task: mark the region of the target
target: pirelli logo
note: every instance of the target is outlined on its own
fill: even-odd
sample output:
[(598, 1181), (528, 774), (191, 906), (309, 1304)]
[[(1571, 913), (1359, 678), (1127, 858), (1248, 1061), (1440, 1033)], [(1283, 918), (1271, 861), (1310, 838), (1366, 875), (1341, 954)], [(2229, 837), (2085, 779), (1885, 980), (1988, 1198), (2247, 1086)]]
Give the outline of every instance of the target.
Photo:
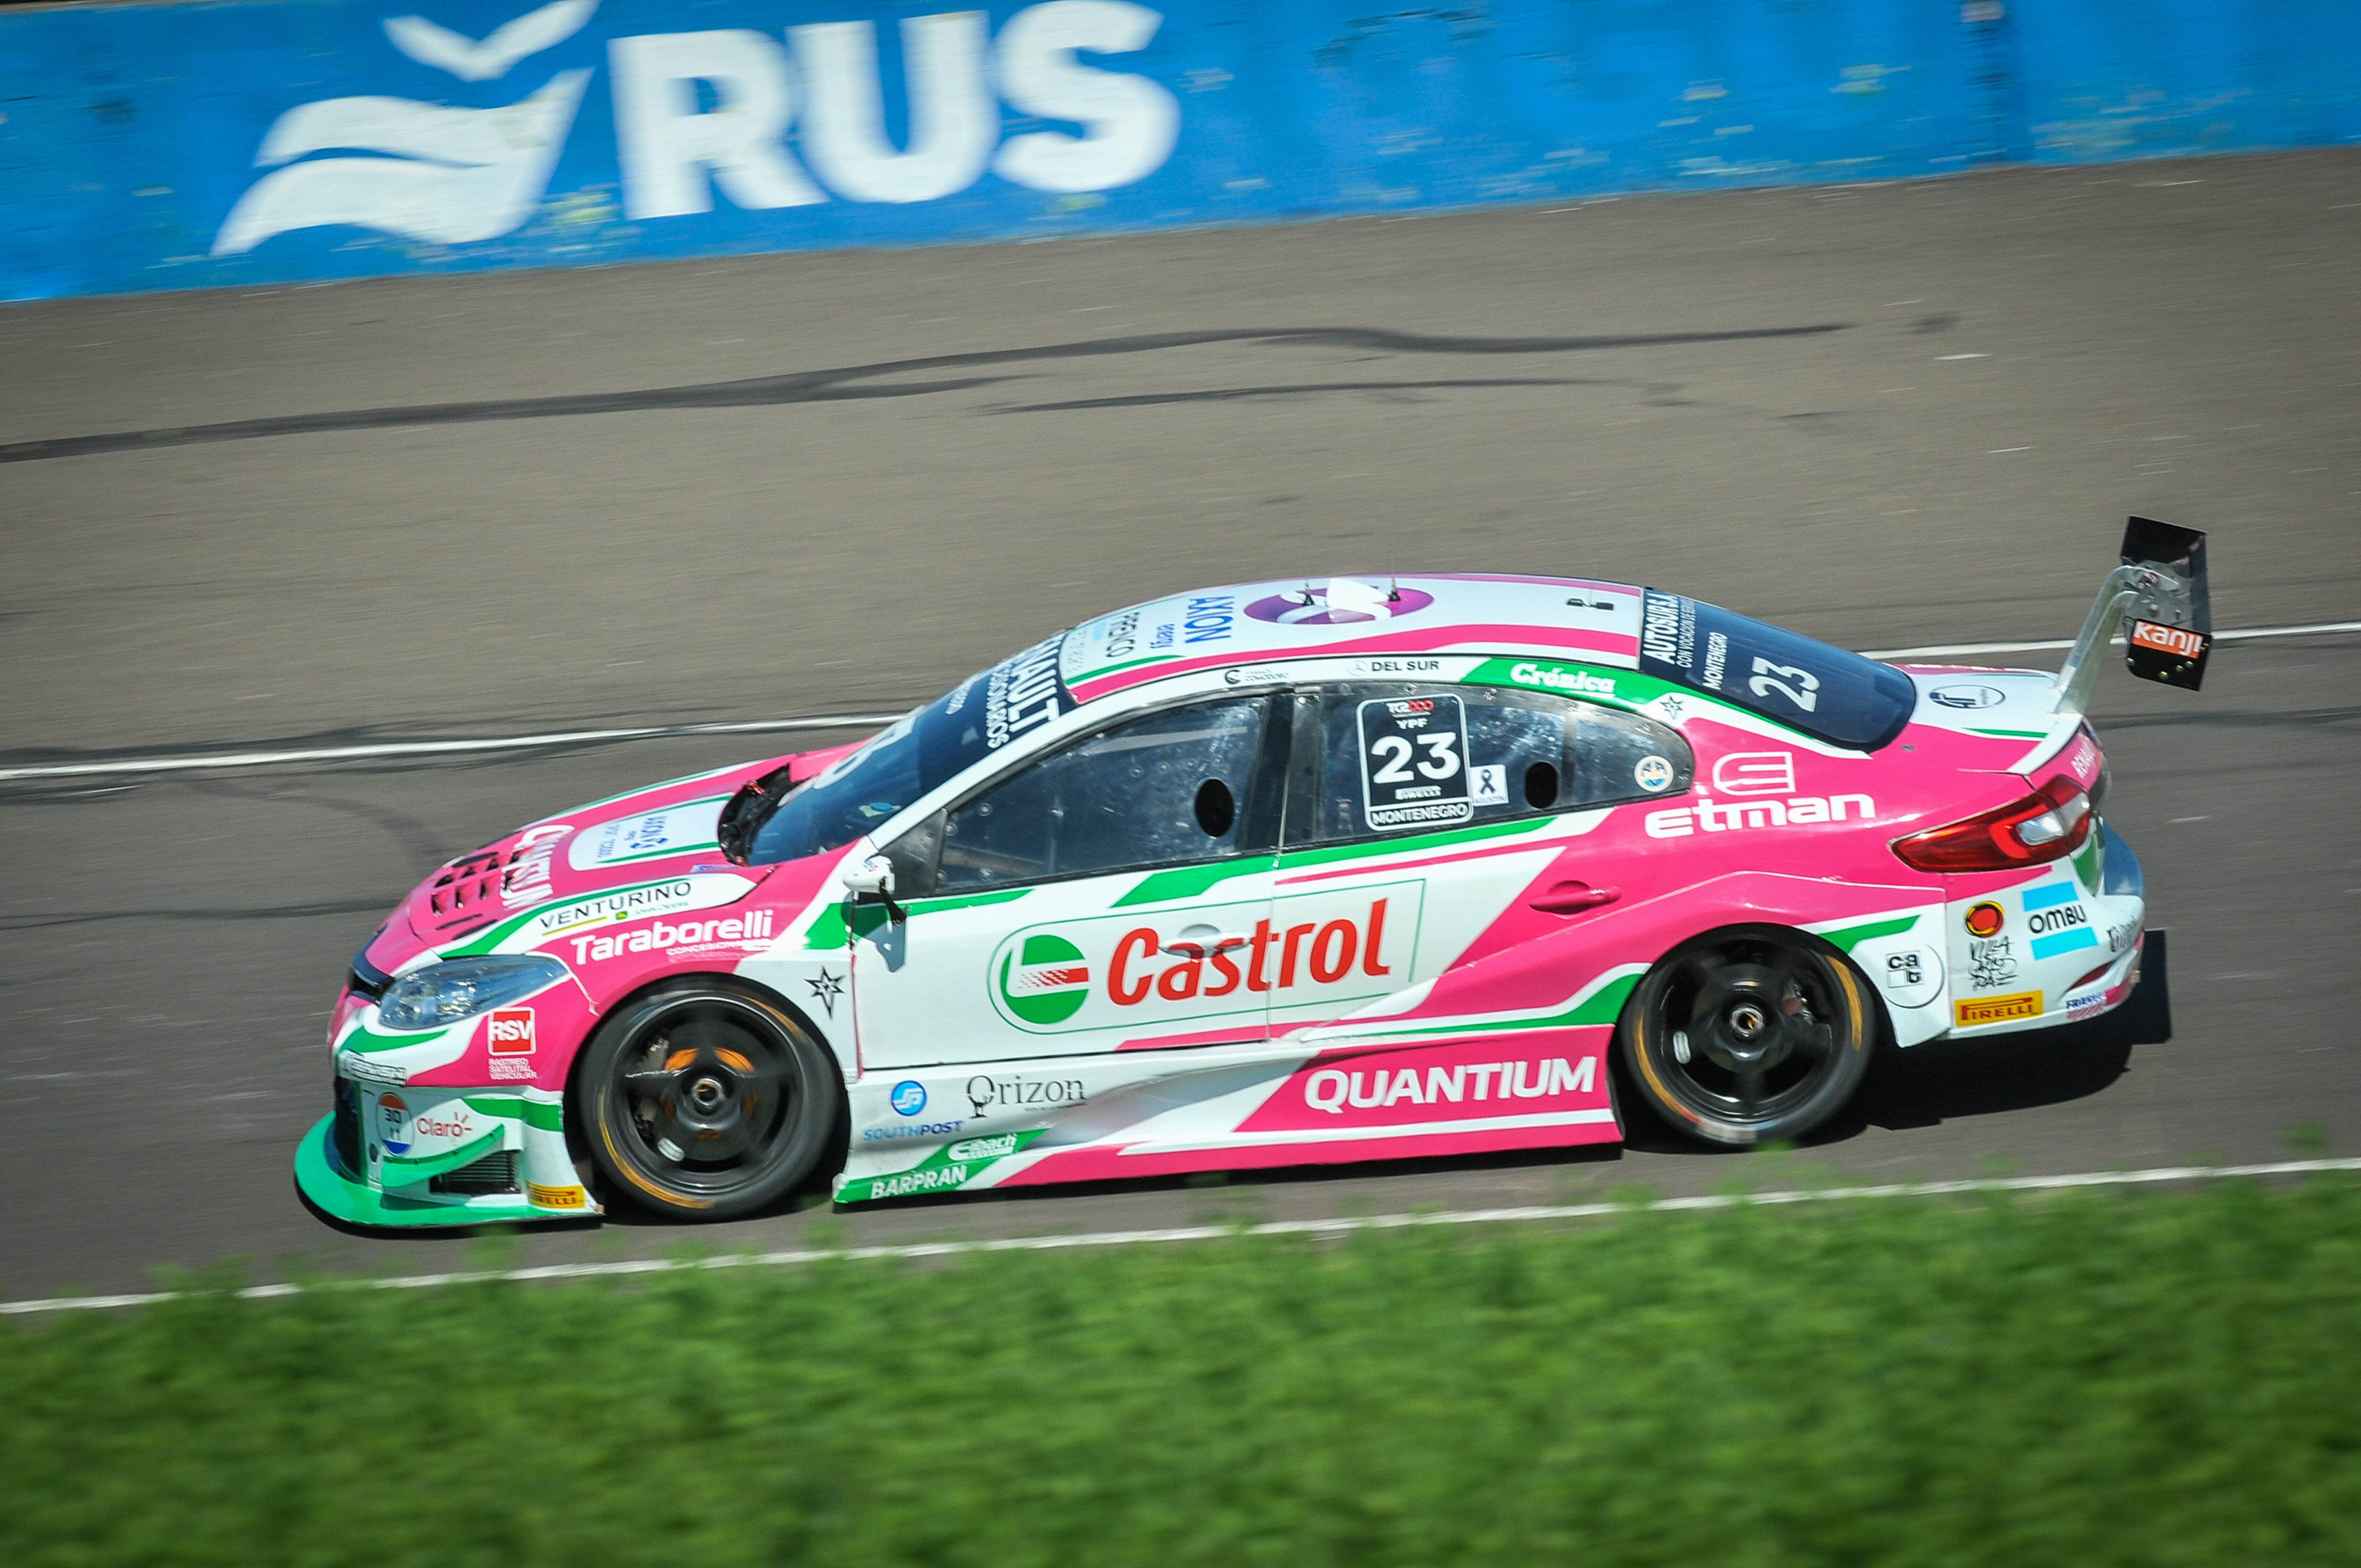
[(550, 1209), (581, 1210), (587, 1207), (587, 1193), (581, 1186), (548, 1186), (528, 1182), (526, 1186), (529, 1201), (534, 1206)]
[(2013, 1020), (2037, 1018), (2042, 1014), (2042, 992), (2033, 992), (1960, 1000), (1955, 1003), (1956, 1023), (1960, 1026), (1972, 1026)]
[(2205, 652), (2208, 641), (2206, 635), (2189, 629), (2140, 620), (2133, 623), (2129, 638), (2133, 645), (2179, 658), (2195, 659)]

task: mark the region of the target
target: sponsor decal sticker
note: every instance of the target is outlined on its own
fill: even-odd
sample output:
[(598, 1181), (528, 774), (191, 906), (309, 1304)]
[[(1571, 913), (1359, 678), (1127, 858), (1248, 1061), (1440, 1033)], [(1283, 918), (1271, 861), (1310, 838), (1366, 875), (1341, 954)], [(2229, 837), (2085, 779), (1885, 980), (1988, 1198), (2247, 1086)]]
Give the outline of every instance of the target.
[(514, 910), (547, 899), (554, 894), (549, 872), (556, 844), (574, 830), (572, 825), (561, 822), (543, 824), (530, 828), (519, 837), (518, 857), (501, 876), (501, 898), (504, 905)]
[(1794, 795), (1796, 789), (1793, 752), (1785, 751), (1769, 752), (1734, 752), (1718, 759), (1710, 776), (1713, 790), (1731, 795)]
[(1955, 684), (1931, 689), (1927, 694), (1929, 700), (1939, 705), (1957, 709), (1974, 710), (1998, 706), (2005, 701), (2005, 693), (1989, 685), (1971, 684)]
[(994, 1108), (1037, 1106), (1046, 1109), (1080, 1104), (1087, 1096), (1081, 1080), (1028, 1078), (1021, 1075), (1001, 1078), (977, 1074), (967, 1080), (964, 1091), (976, 1119), (985, 1119)]
[(495, 1057), (489, 1062), (489, 1078), (496, 1081), (533, 1080), (538, 1074), (533, 1061), (520, 1058)]
[(527, 1200), (536, 1207), (564, 1210), (582, 1210), (588, 1207), (587, 1191), (580, 1186), (549, 1186), (527, 1181), (526, 1186)]
[(494, 1057), (532, 1055), (536, 1048), (535, 1011), (530, 1007), (494, 1009), (488, 1017), (486, 1036), (489, 1050)]
[(1021, 1146), (1020, 1137), (1013, 1133), (962, 1141), (952, 1145), (945, 1151), (948, 1158), (956, 1162), (962, 1162), (994, 1159), (1016, 1154)]
[(2184, 659), (2196, 659), (2205, 652), (2209, 641), (2204, 634), (2187, 629), (2142, 620), (2134, 620), (2129, 639), (2133, 645)]
[(862, 1142), (888, 1142), (915, 1141), (956, 1136), (964, 1126), (963, 1120), (869, 1128), (862, 1132)]
[(1970, 976), (1973, 988), (1980, 991), (2000, 990), (2017, 982), (2018, 973), (2011, 937), (2001, 936), (1989, 938), (1971, 939), (1970, 943)]
[(2042, 1013), (2041, 993), (2037, 991), (1996, 996), (1962, 999), (1955, 1003), (1956, 1023), (1960, 1026), (1972, 1026), (2005, 1021), (2039, 1017)]
[(2091, 924), (2089, 912), (2081, 901), (2080, 889), (2066, 882), (2027, 890), (2022, 896), (2032, 959), (2037, 962), (2067, 952), (2098, 947), (2098, 938)]
[(1441, 826), (1469, 820), (1474, 807), (1466, 769), (1466, 747), (1464, 706), (1457, 695), (1444, 695), (1402, 699), (1373, 699), (1358, 705), (1364, 816), (1369, 829)]
[(346, 1078), (357, 1082), (397, 1088), (407, 1083), (409, 1075), (406, 1069), (383, 1063), (358, 1053), (339, 1054), (337, 1060), (337, 1070)]
[(575, 963), (595, 962), (636, 953), (666, 952), (717, 944), (757, 944), (767, 942), (773, 935), (774, 911), (752, 910), (735, 917), (685, 921), (675, 925), (660, 919), (648, 927), (626, 934), (582, 936), (572, 938)]
[(1639, 787), (1651, 793), (1661, 793), (1674, 782), (1675, 771), (1669, 760), (1661, 756), (1650, 755), (1640, 760), (1634, 769), (1634, 779)]
[(1003, 959), (998, 982), (1001, 997), (1009, 1011), (1027, 1023), (1043, 1025), (1060, 1024), (1072, 1016), (1089, 998), (1092, 971), (1081, 949), (1063, 938), (1049, 932), (1028, 936), (1018, 951)]
[(568, 851), (569, 865), (576, 870), (587, 870), (718, 848), (715, 833), (719, 812), (729, 797), (719, 795), (686, 802), (646, 814), (611, 820), (583, 830), (575, 839)]
[(1795, 796), (1784, 801), (1748, 798), (1730, 805), (1717, 805), (1709, 795), (1698, 795), (1693, 806), (1658, 808), (1648, 813), (1642, 820), (1648, 836), (1660, 839), (1685, 837), (1697, 830), (1718, 832), (1844, 822), (1850, 810), (1853, 819), (1868, 821), (1877, 815), (1873, 798), (1864, 794), (1846, 794), (1828, 796)]
[(1268, 1006), (1329, 1005), (1390, 992), (1413, 963), (1422, 886), (1411, 882), (1380, 884), (1345, 894), (1289, 895), (1275, 902), (1190, 906), (1167, 916), (1177, 932), (1121, 915), (1012, 932), (994, 952), (987, 973), (986, 993), (1004, 1020), (1021, 1030), (1049, 1033), (1168, 1023), (1195, 1017), (1260, 1014)]
[(1468, 770), (1472, 802), (1477, 806), (1508, 804), (1505, 765), (1490, 764), (1472, 767)]
[(928, 1095), (923, 1084), (913, 1079), (896, 1083), (892, 1090), (889, 1102), (893, 1110), (898, 1114), (906, 1117), (916, 1116), (923, 1111), (928, 1102)]
[(1309, 1109), (1340, 1116), (1348, 1108), (1388, 1108), (1405, 1102), (1420, 1105), (1543, 1098), (1562, 1092), (1593, 1093), (1596, 1087), (1597, 1057), (1585, 1055), (1577, 1063), (1565, 1057), (1428, 1067), (1423, 1079), (1415, 1067), (1358, 1070), (1326, 1069), (1312, 1071), (1303, 1081), (1302, 1097)]
[(412, 1146), (407, 1129), (408, 1108), (405, 1101), (396, 1093), (388, 1092), (379, 1094), (377, 1103), (379, 1142), (386, 1153), (399, 1157), (408, 1153)]
[(1616, 683), (1612, 677), (1561, 666), (1520, 662), (1511, 665), (1509, 672), (1510, 680), (1517, 685), (1581, 696), (1613, 697), (1617, 696)]
[(813, 999), (822, 1004), (828, 1016), (832, 1020), (834, 1003), (843, 993), (845, 977), (835, 976), (823, 966), (818, 977), (806, 980)]
[(1943, 971), (1940, 958), (1926, 947), (1889, 949), (1877, 973), (1883, 987), (1894, 1004), (1907, 1008), (1923, 1006), (1933, 1000), (1941, 989)]
[(1327, 626), (1400, 619), (1432, 606), (1433, 596), (1415, 588), (1388, 587), (1347, 578), (1334, 578), (1323, 585), (1259, 599), (1246, 607), (1246, 613), (1254, 619), (1284, 624)]
[(1999, 933), (2004, 926), (2004, 916), (2001, 905), (1992, 901), (1982, 901), (1970, 907), (1964, 917), (1965, 927), (1970, 935), (1979, 938), (1990, 938)]

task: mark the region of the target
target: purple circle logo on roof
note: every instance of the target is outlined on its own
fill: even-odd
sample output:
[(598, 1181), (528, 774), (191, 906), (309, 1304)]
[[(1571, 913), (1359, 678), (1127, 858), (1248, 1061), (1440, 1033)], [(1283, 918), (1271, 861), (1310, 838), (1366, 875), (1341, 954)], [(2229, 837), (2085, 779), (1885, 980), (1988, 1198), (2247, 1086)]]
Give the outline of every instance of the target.
[(1432, 605), (1433, 595), (1415, 589), (1340, 578), (1259, 599), (1246, 606), (1246, 614), (1261, 620), (1297, 625), (1333, 625), (1369, 622), (1402, 618)]

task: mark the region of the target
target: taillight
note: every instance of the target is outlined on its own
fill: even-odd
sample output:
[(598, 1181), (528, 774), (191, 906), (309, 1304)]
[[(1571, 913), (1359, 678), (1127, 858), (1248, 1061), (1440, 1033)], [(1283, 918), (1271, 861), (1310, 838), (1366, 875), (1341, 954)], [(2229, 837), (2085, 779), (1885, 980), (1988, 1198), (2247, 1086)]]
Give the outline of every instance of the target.
[(2023, 799), (1969, 818), (1897, 839), (1892, 847), (1903, 862), (1926, 872), (1965, 872), (2007, 871), (2056, 861), (2075, 852), (2087, 839), (2092, 823), (2091, 798), (2071, 778), (2061, 774)]

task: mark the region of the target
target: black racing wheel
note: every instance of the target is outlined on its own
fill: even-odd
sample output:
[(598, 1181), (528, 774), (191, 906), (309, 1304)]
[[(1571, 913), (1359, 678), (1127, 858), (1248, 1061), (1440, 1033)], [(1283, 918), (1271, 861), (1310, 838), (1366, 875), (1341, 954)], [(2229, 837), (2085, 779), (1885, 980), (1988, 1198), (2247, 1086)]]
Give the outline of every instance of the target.
[(1626, 1009), (1618, 1041), (1640, 1095), (1670, 1125), (1704, 1142), (1741, 1146), (1799, 1136), (1822, 1124), (1850, 1099), (1867, 1069), (1874, 1040), (1866, 984), (1841, 952), (1802, 933), (1777, 927), (1750, 927), (1705, 937), (1674, 952), (1647, 974)]
[(840, 1077), (831, 1057), (785, 1009), (752, 988), (718, 976), (662, 984), (618, 1009), (590, 1039), (575, 1079), (583, 1127), (595, 1163), (612, 1186), (647, 1209), (678, 1219), (723, 1220), (755, 1212), (808, 1178), (828, 1146), (845, 1102)]

